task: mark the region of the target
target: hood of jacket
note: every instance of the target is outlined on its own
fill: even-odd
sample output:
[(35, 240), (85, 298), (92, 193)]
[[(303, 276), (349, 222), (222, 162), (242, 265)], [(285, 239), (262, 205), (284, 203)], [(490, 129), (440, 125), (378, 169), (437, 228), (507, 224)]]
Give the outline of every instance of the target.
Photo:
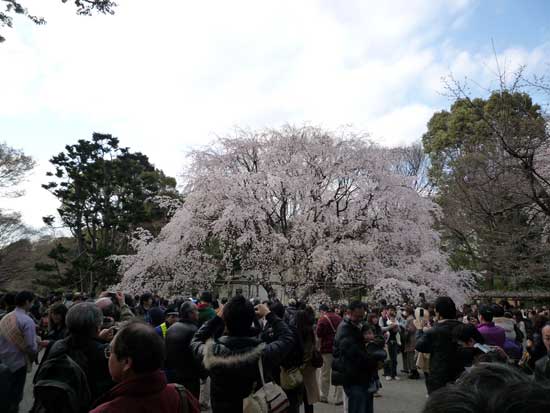
[(208, 370), (219, 368), (234, 368), (240, 365), (253, 363), (257, 362), (266, 344), (257, 339), (252, 337), (239, 337), (223, 336), (218, 339), (209, 339), (205, 344), (203, 361), (204, 367)]

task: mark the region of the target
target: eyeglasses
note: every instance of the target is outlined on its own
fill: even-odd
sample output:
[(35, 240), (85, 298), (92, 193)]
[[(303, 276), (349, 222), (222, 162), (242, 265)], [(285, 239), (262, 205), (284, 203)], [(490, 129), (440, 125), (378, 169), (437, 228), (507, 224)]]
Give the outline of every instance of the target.
[(107, 345), (104, 350), (104, 354), (107, 359), (109, 359), (111, 354), (111, 350), (110, 345)]

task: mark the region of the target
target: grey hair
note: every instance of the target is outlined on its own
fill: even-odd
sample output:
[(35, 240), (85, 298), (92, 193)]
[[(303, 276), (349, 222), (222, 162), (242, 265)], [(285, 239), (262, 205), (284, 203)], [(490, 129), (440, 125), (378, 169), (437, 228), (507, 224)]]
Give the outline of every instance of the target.
[(183, 320), (189, 320), (191, 319), (191, 315), (197, 308), (197, 306), (191, 301), (187, 301), (183, 303), (182, 304), (180, 308), (180, 319)]
[(72, 306), (69, 310), (66, 317), (66, 324), (70, 333), (75, 335), (82, 336), (95, 337), (103, 322), (103, 315), (100, 309), (93, 303), (87, 302), (83, 302)]

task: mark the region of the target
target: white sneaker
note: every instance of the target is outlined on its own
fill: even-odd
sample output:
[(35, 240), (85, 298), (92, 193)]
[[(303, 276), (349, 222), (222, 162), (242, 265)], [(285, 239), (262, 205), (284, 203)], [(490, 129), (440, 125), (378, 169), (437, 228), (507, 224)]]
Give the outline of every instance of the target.
[(385, 380), (387, 381), (391, 381), (393, 379), (389, 376), (385, 376)]
[(395, 380), (399, 381), (400, 379), (400, 378), (396, 376), (396, 377), (393, 378), (393, 380)]

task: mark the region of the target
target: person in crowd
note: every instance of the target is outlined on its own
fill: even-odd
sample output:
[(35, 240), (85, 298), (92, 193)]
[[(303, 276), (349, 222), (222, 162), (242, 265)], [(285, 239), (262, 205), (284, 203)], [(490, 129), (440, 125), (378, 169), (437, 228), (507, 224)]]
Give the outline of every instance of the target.
[[(320, 374), (320, 388), (321, 394), (320, 401), (324, 403), (328, 403), (330, 399), (331, 381), (331, 370), (333, 354), (334, 340), (337, 329), (343, 319), (333, 311), (330, 307), (325, 304), (321, 304), (319, 308), (320, 312), (320, 316), (317, 325), (316, 332), (320, 345), (320, 350), (323, 360), (323, 365)], [(342, 390), (339, 386), (334, 388), (334, 404), (342, 404)]]
[[(213, 297), (211, 291), (203, 291), (200, 295), (197, 307), (198, 309), (198, 322), (200, 328), (203, 324), (216, 316), (216, 312), (213, 307)], [(211, 383), (210, 378), (206, 377), (201, 379), (200, 398), (201, 409), (205, 410), (209, 410), (210, 400), (210, 391)]]
[(224, 307), (219, 309), (219, 314), (204, 324), (195, 335), (191, 344), (194, 354), (201, 360), (211, 377), (211, 397), (213, 413), (241, 413), (243, 409), (243, 400), (262, 386), (259, 369), (259, 359), (264, 367), (264, 373), (267, 382), (273, 379), (267, 375), (272, 371), (273, 365), (280, 365), (292, 347), (292, 333), (286, 324), (272, 313), (266, 305), (262, 304), (257, 306), (256, 313), (259, 318), (266, 318), (273, 330), (274, 340), (270, 344), (263, 343), (260, 339), (250, 336), (250, 331), (255, 314), (255, 310), (251, 303), (243, 296), (235, 296)]
[(504, 349), (504, 345), (506, 333), (504, 329), (500, 327), (495, 325), (493, 321), (494, 316), (491, 307), (482, 305), (478, 311), (480, 323), (477, 328), (480, 333), (483, 337), (485, 344), (493, 346), (497, 346)]
[(67, 307), (67, 309), (71, 307), (73, 304), (73, 293), (69, 292), (64, 294), (64, 300), (63, 304)]
[[(288, 318), (291, 323), (289, 326), (293, 336), (292, 345), (288, 355), (282, 361), (280, 367), (280, 380), (281, 386), (284, 390), (289, 400), (289, 413), (298, 413), (304, 400), (303, 366), (305, 357), (305, 352), (303, 335), (303, 331), (298, 324), (298, 305), (295, 305), (296, 311), (292, 310), (292, 315)], [(286, 311), (284, 315), (289, 315)]]
[(191, 348), (191, 341), (198, 328), (198, 313), (196, 305), (191, 301), (185, 301), (180, 307), (180, 315), (179, 320), (170, 326), (167, 331), (165, 339), (166, 351), (166, 361), (165, 365), (168, 379), (171, 382), (178, 383), (182, 385), (187, 389), (198, 399), (200, 394), (200, 379), (205, 377), (201, 364), (197, 360), (193, 355)]
[(147, 323), (152, 324), (152, 321), (149, 313), (153, 305), (153, 296), (150, 292), (146, 292), (141, 295), (139, 299), (139, 304), (136, 310), (136, 315)]
[(416, 350), (422, 353), (430, 353), (430, 373), (426, 381), (428, 392), (430, 394), (434, 391), (457, 379), (464, 369), (457, 356), (457, 346), (453, 339), (453, 330), (461, 322), (455, 319), (457, 313), (455, 304), (451, 298), (447, 297), (439, 297), (435, 303), (435, 310), (437, 322), (432, 328), (424, 328), (420, 333), (417, 340)]
[[(262, 331), (260, 337), (262, 341), (268, 344), (276, 340), (273, 328), (267, 319), (263, 318), (267, 321), (266, 322)], [(268, 307), (272, 313), (274, 313), (279, 320), (283, 320), (285, 313), (285, 308), (283, 304), (278, 300), (274, 300), (269, 303)], [(281, 369), (281, 365), (271, 365), (271, 377), (273, 378), (274, 382), (280, 385)]]
[(482, 398), (477, 392), (473, 392), (468, 389), (457, 386), (449, 385), (434, 392), (427, 401), (421, 413), (440, 413), (444, 412), (457, 413), (480, 413), (484, 411), (479, 408), (482, 404)]
[(161, 369), (165, 356), (164, 343), (152, 327), (146, 323), (135, 321), (128, 324), (119, 331), (114, 339), (106, 350), (105, 355), (108, 359), (109, 371), (112, 378), (117, 384), (95, 402), (91, 413), (99, 413), (152, 412), (167, 413), (193, 411), (198, 413), (199, 409), (197, 400), (187, 392), (181, 392), (173, 385), (167, 384), (166, 378)]
[(153, 306), (149, 311), (149, 315), (150, 321), (150, 325), (155, 328), (160, 326), (164, 321), (165, 318), (163, 309), (157, 306)]
[(212, 306), (213, 300), (212, 293), (208, 291), (203, 291), (200, 296), (198, 306), (197, 304), (198, 314), (198, 319), (199, 327), (203, 325), (203, 324), (216, 316), (216, 313)]
[(460, 386), (480, 393), (486, 397), (497, 389), (525, 381), (532, 381), (530, 377), (520, 370), (513, 366), (503, 363), (486, 363), (482, 362), (477, 364), (467, 371), (462, 374), (456, 382)]
[[(382, 349), (385, 345), (384, 335), (383, 337), (382, 329), (379, 323), (379, 317), (376, 311), (372, 311), (374, 312), (369, 313), (367, 317), (367, 325), (372, 326), (373, 333), (376, 338), (382, 340)], [(378, 372), (378, 368), (374, 372), (374, 379), (377, 385), (377, 390), (374, 394), (374, 397), (383, 397), (379, 391), (382, 387), (382, 386)], [(382, 361), (382, 369), (384, 366), (384, 361)]]
[(514, 384), (501, 389), (497, 396), (490, 399), (488, 410), (491, 413), (521, 413), (544, 412), (550, 411), (550, 388), (547, 383), (533, 383), (530, 381), (523, 381), (520, 383)]
[[(303, 401), (304, 407), (304, 413), (314, 413), (313, 405), (320, 401), (320, 392), (317, 377), (317, 369), (316, 362), (323, 362), (321, 355), (316, 349), (315, 328), (315, 314), (313, 308), (309, 306), (304, 310), (301, 310), (297, 313), (296, 322), (298, 332), (303, 343), (304, 351), (303, 369), (304, 387)], [(321, 357), (321, 360), (314, 361), (314, 357)]]
[[(431, 328), (431, 323), (429, 311), (425, 308), (421, 307), (417, 307), (414, 312), (414, 323), (416, 330), (416, 340), (423, 333), (424, 329)], [(430, 355), (426, 353), (422, 353), (417, 351), (416, 358), (416, 367), (421, 370), (424, 375), (425, 381), (429, 375), (429, 359)]]
[(535, 367), (535, 362), (546, 355), (547, 351), (543, 341), (542, 334), (542, 329), (550, 320), (546, 317), (542, 315), (535, 314), (532, 321), (533, 325), (532, 339), (528, 341), (527, 347), (530, 357), (530, 367), (533, 368)]
[[(94, 303), (84, 302), (72, 306), (67, 313), (66, 322), (68, 333), (66, 338), (54, 342), (47, 356), (43, 358), (34, 378), (35, 385), (39, 380), (58, 380), (62, 382), (70, 379), (71, 374), (59, 374), (60, 371), (70, 371), (74, 370), (71, 363), (67, 363), (66, 355), (79, 366), (86, 378), (87, 388), (82, 384), (77, 388), (73, 388), (74, 392), (82, 397), (88, 394), (87, 399), (91, 402), (112, 387), (113, 383), (110, 376), (107, 361), (105, 357), (105, 350), (108, 346), (108, 341), (113, 339), (113, 332), (112, 328), (101, 330), (104, 315)], [(70, 382), (66, 382), (65, 385), (75, 385)]]
[(407, 376), (411, 379), (418, 379), (419, 375), (416, 364), (415, 350), (416, 344), (416, 329), (414, 321), (414, 315), (411, 307), (407, 307), (402, 314), (405, 321), (404, 325), (403, 351), (403, 368), (405, 373), (410, 374)]
[(293, 325), (294, 323), (294, 319), (295, 315), (298, 310), (298, 303), (295, 298), (292, 298), (288, 300), (288, 305), (285, 310), (284, 321), (287, 325)]
[[(96, 305), (101, 309), (105, 316), (112, 317), (118, 328), (122, 327), (126, 323), (135, 317), (130, 305), (126, 301), (126, 296), (121, 292), (103, 292), (100, 296), (101, 298), (96, 301)], [(108, 297), (108, 301), (104, 299)]]
[(34, 294), (28, 291), (20, 291), (14, 298), (15, 309), (5, 315), (0, 322), (0, 368), (4, 371), (0, 375), (0, 411), (8, 413), (17, 412), (22, 398), (27, 374), (36, 358), (38, 350), (35, 321), (27, 314), (34, 300)]
[(179, 321), (179, 311), (176, 305), (168, 305), (164, 311), (164, 315), (165, 321), (155, 328), (155, 330), (160, 337), (165, 338), (167, 333), (168, 328), (178, 321)]
[(343, 319), (347, 313), (348, 309), (348, 306), (345, 304), (341, 304), (337, 307), (336, 314), (338, 315)]
[(512, 317), (511, 313), (506, 314), (504, 308), (500, 305), (494, 303), (491, 307), (494, 316), (493, 320), (496, 326), (503, 328), (505, 331), (505, 340), (503, 348), (508, 355), (515, 360), (520, 360), (522, 353), (522, 348), (518, 341), (518, 333), (515, 320)]
[(542, 341), (544, 345), (546, 351), (546, 355), (537, 360), (535, 364), (535, 380), (541, 382), (550, 381), (550, 324), (546, 324), (541, 331)]
[[(540, 406), (547, 406), (550, 399), (547, 387), (546, 394), (529, 395), (530, 390), (518, 392), (518, 389), (525, 389), (535, 387), (542, 388), (533, 383), (530, 377), (515, 367), (502, 363), (479, 363), (466, 372), (457, 380), (456, 384), (452, 384), (437, 390), (431, 394), (424, 408), (423, 413), (447, 412), (474, 413), (484, 412), (489, 413), (501, 413), (505, 411), (510, 413), (544, 411), (548, 409), (540, 409), (531, 410), (527, 407)], [(501, 402), (506, 399), (506, 403)]]
[(68, 309), (65, 304), (58, 303), (50, 307), (48, 314), (48, 329), (46, 334), (42, 337), (43, 339), (40, 343), (41, 347), (46, 349), (44, 357), (46, 357), (53, 342), (63, 339), (67, 334), (66, 320), (65, 320)]
[(334, 384), (343, 385), (344, 391), (348, 399), (348, 413), (373, 413), (373, 392), (368, 391), (373, 378), (372, 371), (377, 365), (377, 361), (368, 354), (361, 329), (363, 320), (365, 316), (365, 307), (361, 301), (353, 301), (348, 308), (348, 314), (339, 326), (335, 337), (332, 370), (332, 380)]
[(382, 328), (380, 327), (379, 322), (379, 317), (375, 310), (374, 312), (369, 313), (367, 317), (367, 324), (368, 324), (373, 326), (375, 336), (383, 336)]
[(377, 327), (380, 327), (376, 324), (368, 323), (363, 325), (362, 332), (368, 355), (378, 362), (377, 366), (372, 368), (370, 372), (371, 376), (371, 382), (369, 386), (369, 392), (373, 393), (375, 398), (377, 393), (382, 387), (378, 373), (378, 369), (383, 368), (384, 361), (387, 356), (386, 352), (384, 351), (385, 341), (382, 335), (377, 334)]
[(457, 325), (453, 331), (453, 338), (460, 347), (458, 351), (458, 356), (461, 360), (461, 364), (466, 368), (470, 367), (477, 363), (478, 359), (481, 355), (485, 354), (480, 345), (484, 344), (485, 340), (479, 331), (474, 325), (468, 323), (466, 324), (462, 323), (462, 324)]
[(386, 363), (384, 374), (387, 381), (392, 380), (399, 380), (397, 374), (398, 356), (401, 343), (401, 336), (399, 323), (396, 317), (396, 309), (393, 305), (388, 307), (386, 324), (385, 328), (387, 329), (388, 337), (386, 342), (388, 351), (388, 357), (389, 359)]
[(516, 323), (516, 326), (520, 333), (522, 337), (521, 344), (524, 351), (527, 347), (527, 340), (532, 337), (532, 326), (529, 320), (525, 318), (520, 310), (515, 310), (513, 313), (513, 317)]

